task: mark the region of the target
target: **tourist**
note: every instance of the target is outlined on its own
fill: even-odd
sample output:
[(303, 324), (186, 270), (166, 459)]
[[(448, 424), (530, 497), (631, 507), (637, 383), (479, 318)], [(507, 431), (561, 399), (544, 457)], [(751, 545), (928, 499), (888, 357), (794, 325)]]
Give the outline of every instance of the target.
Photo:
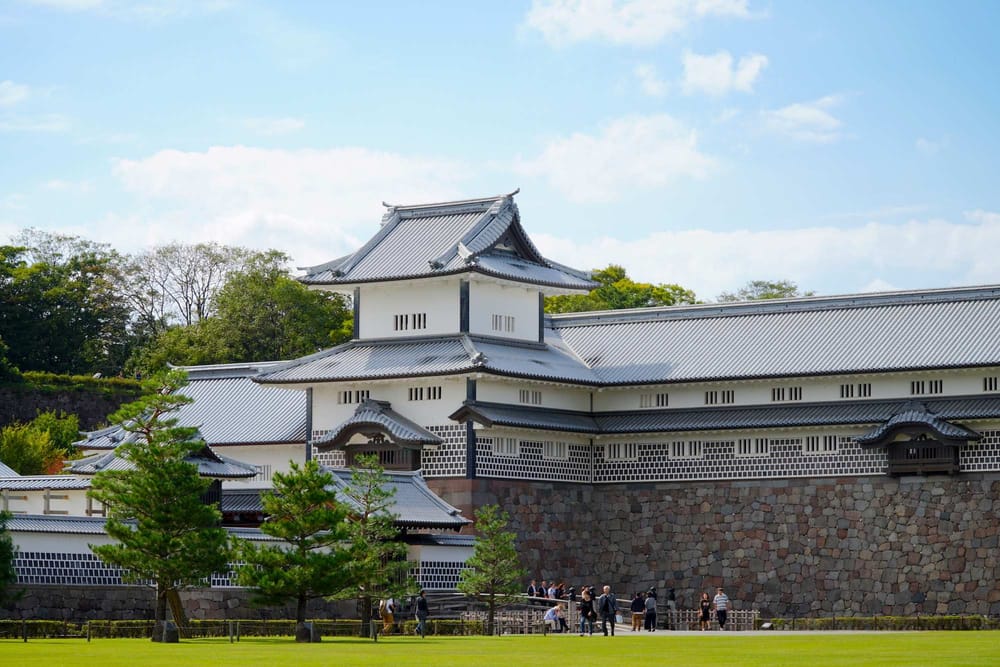
[(716, 595), (713, 600), (713, 605), (716, 611), (716, 614), (720, 629), (724, 631), (726, 625), (728, 612), (731, 606), (731, 602), (724, 592), (722, 587), (718, 587)]
[(630, 607), (631, 613), (631, 629), (633, 632), (637, 631), (641, 631), (643, 623), (645, 604), (641, 593), (636, 592), (632, 598)]
[(557, 602), (556, 604), (547, 610), (543, 618), (544, 621), (549, 627), (552, 632), (561, 632), (562, 624), (560, 620), (562, 616), (561, 611), (561, 604)]
[(700, 630), (704, 631), (709, 628), (710, 622), (710, 615), (712, 608), (712, 603), (707, 592), (703, 592), (700, 601), (700, 615), (699, 619), (700, 625)]
[(603, 593), (598, 599), (598, 610), (602, 623), (602, 629), (604, 636), (608, 636), (608, 624), (610, 620), (610, 636), (615, 636), (615, 625), (617, 620), (616, 616), (618, 611), (617, 601), (612, 593), (609, 585), (603, 586)]
[(656, 609), (657, 600), (655, 595), (651, 593), (646, 595), (645, 603), (644, 626), (646, 631), (655, 632), (657, 616), (657, 607)]
[(416, 631), (422, 638), (426, 636), (426, 625), (429, 614), (428, 604), (426, 598), (426, 592), (421, 590), (416, 601), (416, 612), (417, 626)]
[(674, 625), (676, 618), (676, 612), (677, 608), (675, 590), (674, 588), (669, 588), (668, 591), (666, 605), (667, 603), (667, 613), (665, 621), (665, 629), (674, 629)]
[(394, 619), (395, 603), (393, 598), (389, 597), (381, 600), (379, 606), (379, 614), (383, 623), (383, 634), (391, 634), (394, 624)]
[(585, 586), (582, 592), (578, 610), (580, 617), (580, 636), (584, 635), (586, 629), (589, 635), (593, 636), (594, 623), (597, 616), (594, 606), (594, 601), (589, 589)]
[(532, 579), (529, 584), (527, 588), (526, 593), (529, 598), (533, 598), (536, 596), (537, 592), (536, 580)]
[(558, 592), (555, 581), (551, 581), (550, 586), (547, 590), (547, 597), (551, 599), (558, 599), (557, 591)]

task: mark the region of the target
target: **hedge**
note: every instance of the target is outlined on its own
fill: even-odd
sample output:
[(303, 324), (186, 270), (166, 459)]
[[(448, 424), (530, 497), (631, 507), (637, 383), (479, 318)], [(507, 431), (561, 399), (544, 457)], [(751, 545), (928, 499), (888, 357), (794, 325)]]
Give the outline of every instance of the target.
[(770, 623), (775, 630), (887, 630), (891, 631), (912, 630), (979, 630), (1000, 629), (1000, 619), (993, 619), (982, 616), (934, 615), (918, 616), (831, 617), (758, 619), (755, 624), (758, 630), (763, 623)]

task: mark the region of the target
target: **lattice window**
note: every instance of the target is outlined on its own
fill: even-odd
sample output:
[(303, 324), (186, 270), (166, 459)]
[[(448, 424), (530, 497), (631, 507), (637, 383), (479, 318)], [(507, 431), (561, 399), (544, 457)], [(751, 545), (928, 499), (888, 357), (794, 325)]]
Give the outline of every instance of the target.
[(633, 461), (638, 459), (638, 448), (637, 443), (607, 443), (605, 446), (605, 455), (607, 460), (616, 461)]
[(543, 442), (542, 455), (544, 459), (564, 459), (568, 458), (568, 448), (566, 442), (550, 441)]
[(846, 399), (853, 398), (855, 393), (855, 389), (854, 384), (846, 384), (840, 384), (840, 399)]
[(928, 380), (930, 381), (919, 380), (911, 381), (911, 395), (938, 394), (943, 393), (943, 380), (937, 379), (939, 380)]
[(257, 470), (257, 474), (254, 479), (258, 481), (271, 481), (272, 477), (272, 465), (268, 464), (257, 464), (254, 466)]
[(491, 327), (493, 331), (511, 333), (515, 331), (516, 325), (516, 320), (515, 316), (509, 315), (493, 314), (491, 317)]
[(519, 392), (519, 402), (523, 404), (542, 405), (542, 392), (538, 390), (521, 389)]
[(771, 401), (773, 402), (786, 401), (785, 397), (786, 389), (783, 387), (771, 387)]
[(744, 457), (761, 457), (770, 455), (770, 442), (768, 438), (743, 438), (736, 441), (736, 455)]
[(515, 457), (520, 455), (520, 444), (518, 439), (510, 437), (495, 437), (493, 440), (493, 454), (500, 456), (506, 456)]
[(718, 404), (719, 400), (719, 391), (706, 391), (704, 395), (704, 403), (707, 405), (713, 405)]
[(672, 458), (677, 459), (695, 459), (702, 458), (703, 454), (703, 445), (702, 441), (692, 440), (687, 441), (675, 441), (671, 443), (671, 448), (670, 453)]
[(338, 393), (338, 404), (357, 404), (369, 398), (370, 394), (370, 390), (343, 390)]
[(998, 382), (998, 376), (988, 376), (983, 378), (983, 392), (997, 392), (1000, 385)]
[(803, 451), (810, 454), (823, 454), (834, 453), (838, 451), (838, 436), (832, 435), (825, 435), (823, 436), (807, 436), (804, 440), (803, 447)]
[(735, 390), (722, 390), (720, 393), (720, 402), (723, 404), (730, 404), (735, 403)]
[(666, 392), (660, 392), (656, 394), (656, 407), (668, 407), (669, 403), (669, 394)]
[(930, 380), (928, 383), (928, 394), (939, 394), (943, 393), (943, 380), (937, 379), (939, 380)]
[(866, 398), (871, 397), (872, 389), (872, 383), (857, 383), (857, 390), (858, 396), (862, 398)]

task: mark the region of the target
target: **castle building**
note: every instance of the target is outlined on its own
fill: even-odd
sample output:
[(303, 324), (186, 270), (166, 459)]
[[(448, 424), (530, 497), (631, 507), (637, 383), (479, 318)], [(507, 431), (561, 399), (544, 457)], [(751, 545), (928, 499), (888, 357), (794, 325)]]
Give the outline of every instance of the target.
[(254, 379), (263, 386), (307, 391), (312, 421), (308, 448), (319, 460), (340, 467), (360, 453), (376, 453), (387, 469), (420, 470), (433, 491), (469, 516), (484, 503), (497, 502), (512, 515), (526, 565), (540, 577), (579, 582), (609, 581), (622, 591), (666, 584), (694, 599), (700, 591), (725, 582), (732, 597), (771, 613), (1000, 613), (997, 549), (1000, 482), (1000, 287), (976, 287), (546, 316), (545, 296), (585, 292), (595, 286), (588, 274), (549, 261), (531, 244), (512, 195), (387, 209), (378, 233), (355, 253), (305, 270), (305, 285), (348, 295), (354, 304), (354, 339), (344, 345), (267, 369)]

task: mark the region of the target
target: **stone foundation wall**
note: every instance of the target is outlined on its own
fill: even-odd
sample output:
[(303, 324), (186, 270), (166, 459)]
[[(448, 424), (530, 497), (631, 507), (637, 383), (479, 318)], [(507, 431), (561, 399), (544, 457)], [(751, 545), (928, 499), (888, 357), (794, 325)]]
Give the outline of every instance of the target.
[(610, 583), (621, 597), (644, 589), (675, 587), (680, 608), (693, 608), (701, 592), (723, 585), (738, 608), (759, 610), (764, 617), (789, 616), (956, 614), (1000, 615), (1000, 475), (992, 473), (920, 478), (873, 477), (716, 482), (585, 485), (497, 480), (428, 480), (432, 488), (471, 517), (472, 507), (496, 501), (511, 514), (522, 560), (532, 576), (574, 585)]
[[(0, 607), (0, 618), (59, 620), (82, 622), (89, 620), (144, 620), (154, 618), (154, 595), (151, 589), (140, 587), (114, 587), (29, 585), (23, 587), (24, 595), (20, 600)], [(181, 592), (180, 596), (188, 617), (194, 619), (295, 619), (295, 609), (293, 605), (282, 607), (261, 607), (250, 604), (248, 591), (241, 589), (194, 589)], [(307, 612), (308, 618), (357, 618), (355, 601), (335, 602), (314, 600), (309, 602)]]

